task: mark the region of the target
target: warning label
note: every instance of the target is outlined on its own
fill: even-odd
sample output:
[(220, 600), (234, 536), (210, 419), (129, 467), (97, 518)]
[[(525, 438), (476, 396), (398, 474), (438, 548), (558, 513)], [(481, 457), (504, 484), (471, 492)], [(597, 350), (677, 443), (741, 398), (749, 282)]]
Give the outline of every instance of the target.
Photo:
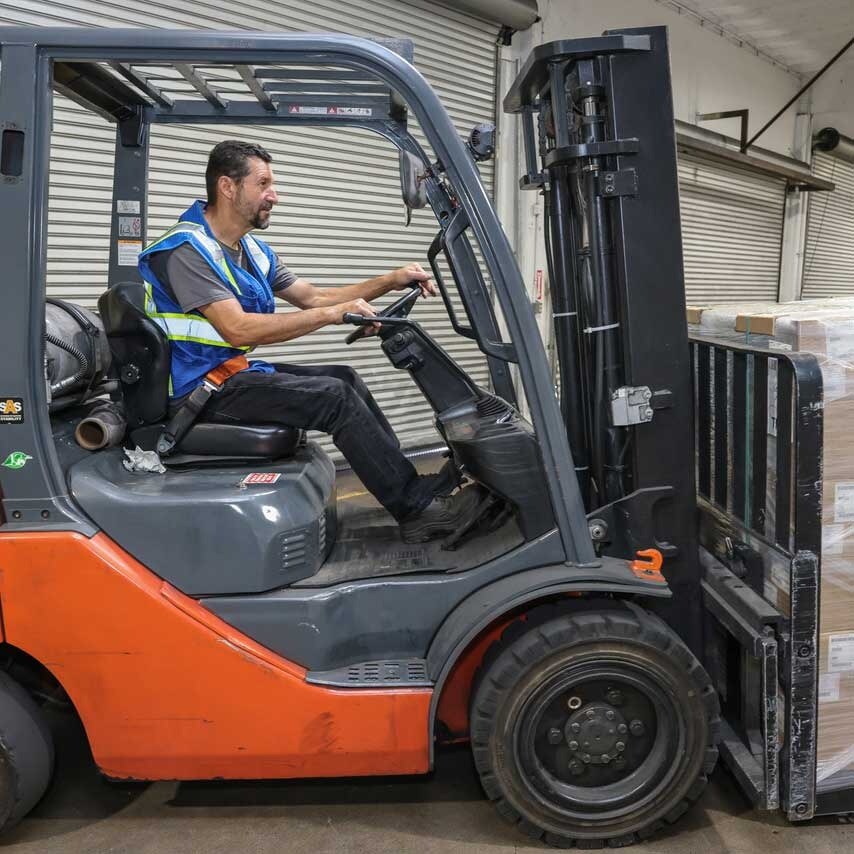
[(119, 266), (137, 266), (138, 255), (142, 250), (142, 245), (141, 241), (124, 240), (117, 240), (117, 262)]
[(0, 398), (0, 424), (19, 424), (24, 422), (24, 411), (23, 398), (16, 397), (14, 398)]
[(288, 110), (289, 114), (306, 115), (313, 115), (369, 117), (373, 115), (373, 108), (346, 106), (321, 106), (299, 105), (289, 105)]
[(240, 486), (244, 487), (249, 485), (266, 484), (276, 483), (282, 474), (275, 472), (257, 472), (246, 475), (240, 482)]
[(118, 219), (118, 232), (120, 237), (141, 238), (141, 217), (127, 216), (120, 216)]

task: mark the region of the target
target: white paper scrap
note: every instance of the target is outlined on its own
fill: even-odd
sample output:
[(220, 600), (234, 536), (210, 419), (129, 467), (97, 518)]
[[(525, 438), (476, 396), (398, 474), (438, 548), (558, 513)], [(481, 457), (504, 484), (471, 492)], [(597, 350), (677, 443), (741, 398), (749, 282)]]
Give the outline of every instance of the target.
[(835, 486), (834, 519), (835, 523), (854, 522), (854, 482), (838, 482)]
[(840, 698), (840, 681), (841, 677), (840, 673), (826, 673), (819, 676), (819, 703), (837, 702)]
[(828, 672), (832, 673), (849, 672), (854, 671), (854, 633), (845, 633), (841, 634), (833, 634), (829, 636)]

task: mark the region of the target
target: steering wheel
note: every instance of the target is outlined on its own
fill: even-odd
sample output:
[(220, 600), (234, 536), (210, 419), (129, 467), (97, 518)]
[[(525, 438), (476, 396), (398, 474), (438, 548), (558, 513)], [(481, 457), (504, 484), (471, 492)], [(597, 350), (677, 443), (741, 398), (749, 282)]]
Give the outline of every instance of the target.
[(403, 296), (373, 317), (358, 314), (346, 313), (343, 318), (345, 322), (358, 324), (359, 328), (350, 333), (345, 339), (345, 344), (350, 345), (363, 338), (368, 337), (368, 331), (372, 324), (380, 321), (384, 318), (406, 318), (420, 295), (422, 290), (416, 282), (414, 287)]

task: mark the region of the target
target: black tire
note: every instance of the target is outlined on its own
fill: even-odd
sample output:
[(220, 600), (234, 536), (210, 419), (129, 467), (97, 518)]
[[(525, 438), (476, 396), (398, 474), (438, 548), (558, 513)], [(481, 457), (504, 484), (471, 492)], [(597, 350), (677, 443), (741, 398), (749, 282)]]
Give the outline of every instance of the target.
[(0, 831), (5, 831), (21, 820), (41, 799), (50, 781), (53, 769), (54, 757), (53, 741), (42, 712), (25, 690), (5, 672), (0, 671)]
[(678, 637), (661, 620), (635, 606), (607, 600), (598, 610), (564, 611), (548, 605), (532, 611), (527, 620), (514, 622), (488, 651), (475, 686), (471, 710), (471, 744), (483, 787), (501, 815), (527, 834), (557, 847), (599, 848), (631, 845), (677, 819), (699, 798), (716, 763), (719, 722), (719, 700), (704, 669)]

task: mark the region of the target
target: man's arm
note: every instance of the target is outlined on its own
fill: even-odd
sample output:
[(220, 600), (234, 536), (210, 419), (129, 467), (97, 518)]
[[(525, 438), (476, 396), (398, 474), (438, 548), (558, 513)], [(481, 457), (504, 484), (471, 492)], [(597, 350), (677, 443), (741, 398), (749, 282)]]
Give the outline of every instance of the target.
[(297, 312), (266, 314), (244, 312), (239, 302), (234, 297), (201, 306), (197, 308), (215, 328), (222, 338), (234, 347), (252, 346), (285, 342), (308, 334), (328, 325), (343, 323), (343, 315), (347, 312), (371, 316), (376, 313), (364, 299), (357, 299), (331, 306), (325, 306)]
[(393, 290), (403, 289), (411, 283), (417, 283), (421, 288), (424, 296), (438, 294), (437, 288), (426, 271), (418, 264), (412, 264), (357, 284), (333, 288), (323, 288), (315, 286), (306, 279), (298, 278), (286, 288), (274, 292), (277, 296), (298, 307), (307, 310), (335, 306), (358, 299), (368, 302)]

